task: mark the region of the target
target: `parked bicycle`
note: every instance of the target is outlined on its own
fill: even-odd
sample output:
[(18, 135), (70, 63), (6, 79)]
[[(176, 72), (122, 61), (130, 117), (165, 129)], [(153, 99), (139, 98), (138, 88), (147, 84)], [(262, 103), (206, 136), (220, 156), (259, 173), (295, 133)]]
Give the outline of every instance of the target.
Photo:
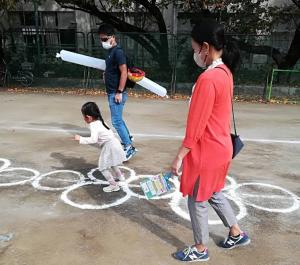
[(15, 81), (21, 83), (22, 86), (27, 87), (28, 87), (33, 83), (34, 77), (33, 73), (27, 70), (24, 70), (10, 71), (7, 64), (3, 59), (2, 61), (3, 65), (2, 70), (0, 66), (0, 86), (2, 87), (7, 86), (9, 85), (11, 81)]

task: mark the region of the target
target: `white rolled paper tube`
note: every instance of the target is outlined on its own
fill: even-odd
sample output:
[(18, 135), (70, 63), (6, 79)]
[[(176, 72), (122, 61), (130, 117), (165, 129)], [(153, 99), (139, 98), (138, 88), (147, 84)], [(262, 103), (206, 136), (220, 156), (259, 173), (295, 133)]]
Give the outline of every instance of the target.
[(61, 50), (59, 54), (58, 52), (56, 56), (58, 58), (60, 58), (65, 61), (81, 65), (94, 68), (101, 70), (105, 70), (106, 69), (106, 65), (105, 60), (100, 59), (84, 55), (68, 51), (64, 50)]
[(163, 87), (156, 83), (145, 77), (142, 80), (137, 82), (139, 85), (162, 97), (165, 97), (167, 94), (167, 90)]
[[(64, 50), (61, 50), (59, 54), (58, 52), (55, 57), (60, 58), (65, 61), (81, 65), (98, 69), (103, 71), (106, 69), (106, 65), (105, 60), (92, 57), (72, 52)], [(163, 87), (156, 83), (145, 77), (140, 81), (136, 83), (148, 90), (162, 97), (168, 96), (167, 95), (167, 90)]]

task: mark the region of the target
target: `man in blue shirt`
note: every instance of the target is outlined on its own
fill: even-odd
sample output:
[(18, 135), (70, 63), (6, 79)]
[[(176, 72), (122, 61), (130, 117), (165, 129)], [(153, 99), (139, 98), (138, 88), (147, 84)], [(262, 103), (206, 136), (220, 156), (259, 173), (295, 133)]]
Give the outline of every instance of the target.
[(123, 110), (128, 97), (126, 90), (127, 72), (127, 59), (125, 54), (122, 48), (117, 44), (115, 36), (115, 32), (113, 27), (107, 24), (102, 24), (99, 28), (98, 33), (99, 33), (101, 42), (104, 49), (108, 50), (108, 54), (105, 60), (106, 62), (106, 69), (104, 73), (104, 79), (106, 87), (106, 91), (108, 96), (109, 108), (110, 106), (112, 124), (116, 130), (118, 134), (121, 139), (126, 155), (128, 161), (132, 156), (136, 154), (136, 150), (132, 143), (133, 138), (130, 134), (125, 122), (123, 119)]

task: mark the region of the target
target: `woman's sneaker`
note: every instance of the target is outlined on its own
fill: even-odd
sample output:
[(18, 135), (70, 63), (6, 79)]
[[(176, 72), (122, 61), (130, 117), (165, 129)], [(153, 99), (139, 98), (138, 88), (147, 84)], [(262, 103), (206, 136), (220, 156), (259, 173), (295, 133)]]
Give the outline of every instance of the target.
[(120, 190), (120, 187), (117, 185), (110, 185), (108, 186), (103, 188), (103, 191), (107, 193), (111, 192), (115, 192)]
[(236, 236), (235, 237), (230, 235), (222, 242), (221, 242), (220, 246), (225, 249), (232, 249), (239, 246), (243, 246), (248, 245), (251, 241), (249, 237), (248, 237), (246, 233), (242, 232), (240, 235)]
[(174, 258), (181, 261), (186, 262), (193, 262), (208, 261), (209, 259), (208, 251), (207, 247), (204, 251), (200, 252), (198, 250), (195, 246), (191, 246), (193, 247), (188, 247), (183, 250), (177, 252), (173, 254)]

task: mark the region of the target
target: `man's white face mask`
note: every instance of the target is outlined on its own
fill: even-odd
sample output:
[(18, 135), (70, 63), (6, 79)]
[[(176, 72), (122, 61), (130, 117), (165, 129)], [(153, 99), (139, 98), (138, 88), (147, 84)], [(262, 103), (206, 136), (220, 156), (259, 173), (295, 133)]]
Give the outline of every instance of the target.
[(102, 47), (107, 50), (112, 48), (112, 44), (110, 44), (110, 40), (105, 41), (107, 42), (102, 42)]

